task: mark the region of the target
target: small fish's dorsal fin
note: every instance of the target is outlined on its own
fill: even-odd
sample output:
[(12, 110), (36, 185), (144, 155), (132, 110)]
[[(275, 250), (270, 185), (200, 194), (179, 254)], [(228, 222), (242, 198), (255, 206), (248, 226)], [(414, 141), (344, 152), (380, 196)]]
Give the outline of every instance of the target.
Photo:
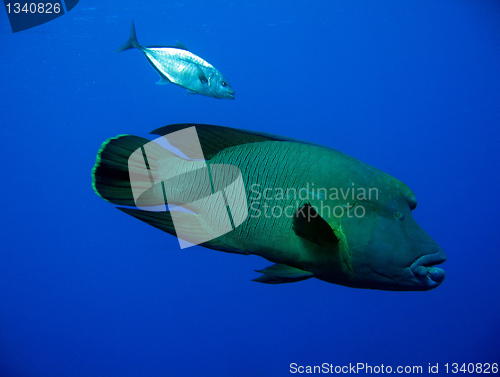
[(275, 284), (290, 283), (305, 280), (310, 278), (314, 276), (314, 274), (310, 272), (294, 267), (283, 264), (274, 264), (262, 270), (257, 270), (255, 271), (264, 274), (259, 277), (252, 280), (253, 281), (269, 284)]
[(176, 41), (176, 45), (175, 46), (176, 48), (188, 51), (187, 47), (182, 43), (180, 41)]
[(185, 123), (187, 124), (174, 124), (158, 128), (150, 133), (166, 137), (170, 144), (182, 151), (188, 158), (200, 158), (195, 156), (191, 156), (187, 146), (185, 151), (181, 142), (168, 137), (168, 134), (191, 127), (195, 127), (198, 135), (205, 159), (210, 159), (218, 153), (227, 148), (250, 143), (270, 141), (289, 141), (279, 136), (267, 134), (261, 134), (257, 132), (240, 130), (232, 128), (220, 126), (201, 124)]
[(306, 203), (296, 211), (293, 221), (293, 229), (296, 235), (316, 244), (320, 246), (328, 246), (333, 244), (337, 244), (339, 240), (331, 227), (316, 211), (309, 203)]

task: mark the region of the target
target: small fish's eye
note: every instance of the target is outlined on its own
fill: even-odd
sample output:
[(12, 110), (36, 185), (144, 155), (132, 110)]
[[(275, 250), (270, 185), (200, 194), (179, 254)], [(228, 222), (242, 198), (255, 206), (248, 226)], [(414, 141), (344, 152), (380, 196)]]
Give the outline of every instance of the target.
[(227, 83), (223, 81), (221, 84), (224, 88), (225, 87), (227, 86)]
[(400, 220), (404, 219), (404, 214), (402, 212), (396, 211), (394, 214), (395, 217)]

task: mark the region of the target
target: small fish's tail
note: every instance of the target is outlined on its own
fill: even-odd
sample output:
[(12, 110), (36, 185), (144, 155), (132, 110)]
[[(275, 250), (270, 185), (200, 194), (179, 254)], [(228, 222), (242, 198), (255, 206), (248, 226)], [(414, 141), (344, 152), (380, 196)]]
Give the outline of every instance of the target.
[(131, 28), (129, 38), (128, 40), (122, 47), (115, 51), (116, 52), (120, 52), (135, 48), (142, 49), (142, 46), (138, 43), (136, 35), (135, 26), (133, 19), (132, 21)]

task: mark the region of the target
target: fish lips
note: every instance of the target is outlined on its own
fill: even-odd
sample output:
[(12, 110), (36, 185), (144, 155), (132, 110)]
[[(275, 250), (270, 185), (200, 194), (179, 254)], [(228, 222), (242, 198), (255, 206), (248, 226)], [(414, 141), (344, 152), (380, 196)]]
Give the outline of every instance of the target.
[(439, 252), (432, 254), (428, 254), (420, 257), (411, 264), (410, 268), (413, 273), (418, 280), (424, 285), (430, 288), (436, 287), (444, 281), (445, 275), (445, 271), (442, 269), (435, 266), (438, 265), (446, 261), (446, 256), (443, 250), (440, 250)]

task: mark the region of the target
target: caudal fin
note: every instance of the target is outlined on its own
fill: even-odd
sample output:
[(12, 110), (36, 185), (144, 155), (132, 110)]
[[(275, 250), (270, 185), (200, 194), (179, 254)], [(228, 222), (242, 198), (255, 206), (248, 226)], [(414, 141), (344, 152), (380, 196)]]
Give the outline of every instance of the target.
[[(246, 251), (236, 250), (220, 241), (219, 237), (231, 231), (245, 220), (246, 214), (240, 213), (239, 207), (246, 209), (246, 202), (240, 206), (236, 196), (240, 191), (228, 190), (228, 186), (243, 189), (239, 169), (230, 165), (216, 164), (208, 165), (206, 161), (199, 159), (202, 150), (194, 154), (192, 145), (181, 141), (185, 136), (171, 136), (171, 140), (178, 141), (191, 156), (199, 158), (192, 160), (183, 158), (173, 153), (165, 139), (161, 138), (151, 141), (141, 137), (130, 135), (122, 135), (109, 139), (103, 143), (98, 153), (95, 165), (92, 171), (92, 182), (95, 192), (104, 199), (118, 206), (136, 207), (139, 209), (118, 208), (124, 212), (164, 231), (192, 243), (227, 252), (247, 254)], [(176, 210), (171, 212), (166, 211), (165, 204), (184, 207), (185, 211)], [(237, 208), (237, 212), (230, 212), (230, 206)]]
[[(208, 171), (204, 161), (192, 161), (181, 158), (155, 141), (132, 135), (122, 135), (109, 139), (103, 143), (98, 153), (92, 173), (93, 187), (96, 193), (104, 199), (116, 205), (135, 206), (141, 208), (165, 205), (167, 196), (169, 200), (168, 204), (181, 205), (212, 194)], [(197, 190), (192, 190), (193, 186)]]
[(138, 43), (136, 35), (135, 26), (133, 21), (132, 21), (130, 33), (128, 41), (120, 48), (114, 52), (120, 52), (135, 48), (142, 49), (142, 46)]
[(132, 153), (150, 141), (149, 140), (131, 135), (121, 135), (106, 140), (102, 145), (98, 153), (94, 167), (92, 171), (92, 183), (95, 192), (104, 199), (114, 204), (120, 205), (135, 206), (129, 175), (128, 160)]
[[(98, 153), (92, 173), (92, 183), (95, 192), (104, 199), (116, 205), (133, 206), (148, 206), (164, 205), (165, 201), (158, 175), (159, 169), (168, 170), (172, 162), (180, 159), (167, 149), (147, 139), (131, 135), (122, 135), (109, 139), (103, 143)], [(162, 165), (158, 167), (160, 161)]]

